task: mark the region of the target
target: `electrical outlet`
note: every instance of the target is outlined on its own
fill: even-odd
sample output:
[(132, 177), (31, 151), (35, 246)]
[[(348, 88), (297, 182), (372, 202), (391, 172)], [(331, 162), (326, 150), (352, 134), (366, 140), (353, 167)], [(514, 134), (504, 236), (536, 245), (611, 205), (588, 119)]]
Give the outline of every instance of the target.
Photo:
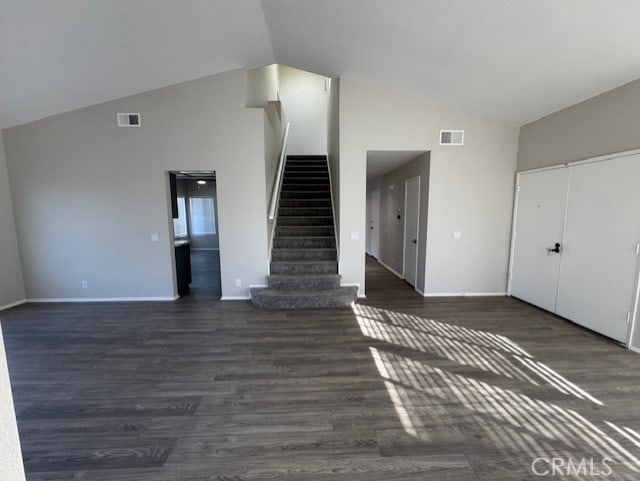
[(453, 239), (460, 240), (462, 236), (462, 232), (460, 231), (453, 231)]
[(237, 278), (236, 281), (236, 287), (242, 287), (242, 280), (239, 278)]
[(83, 280), (81, 284), (82, 285), (82, 289), (88, 289), (88, 282), (85, 280)]
[(359, 235), (358, 232), (351, 232), (350, 235), (350, 239), (353, 240), (357, 240), (359, 239)]
[(159, 233), (151, 233), (150, 238), (152, 243), (158, 243), (159, 241)]

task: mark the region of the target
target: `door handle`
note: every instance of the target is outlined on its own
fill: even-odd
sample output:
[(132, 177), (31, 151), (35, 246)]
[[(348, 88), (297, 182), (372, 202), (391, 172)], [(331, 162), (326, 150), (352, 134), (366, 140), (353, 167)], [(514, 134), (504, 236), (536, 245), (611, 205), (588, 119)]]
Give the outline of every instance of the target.
[(413, 239), (412, 242), (412, 243), (417, 244), (417, 239)]
[(555, 243), (555, 244), (554, 248), (547, 248), (548, 253), (554, 252), (555, 253), (560, 253), (560, 249), (561, 245), (560, 243)]

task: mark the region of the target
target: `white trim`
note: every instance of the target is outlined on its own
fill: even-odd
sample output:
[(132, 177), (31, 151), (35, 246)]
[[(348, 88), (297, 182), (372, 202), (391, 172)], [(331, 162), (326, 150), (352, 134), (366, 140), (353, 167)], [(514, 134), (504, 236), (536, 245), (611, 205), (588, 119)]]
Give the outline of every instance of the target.
[(495, 296), (503, 297), (507, 295), (507, 292), (499, 292), (454, 292), (446, 293), (448, 292), (430, 293), (422, 293), (423, 297), (497, 297)]
[[(417, 287), (418, 273), (418, 263), (420, 239), (419, 237), (420, 233), (420, 206), (421, 176), (419, 175), (405, 180), (404, 207), (403, 245), (403, 272), (401, 278), (405, 280), (415, 288)], [(405, 268), (406, 260), (407, 229), (407, 187), (408, 183), (415, 180), (416, 178), (418, 182), (417, 216), (416, 217), (416, 244), (415, 277), (413, 285), (406, 278)]]
[[(638, 311), (640, 307), (639, 305), (640, 293), (640, 259), (637, 259), (636, 264), (636, 274), (634, 294), (632, 304), (630, 324), (627, 334), (628, 335), (626, 344), (629, 348), (633, 350), (632, 344), (635, 334), (637, 327), (637, 321)], [(638, 348), (637, 352), (640, 352), (640, 348)]]
[(513, 264), (515, 249), (515, 239), (517, 234), (516, 229), (516, 225), (519, 201), (520, 173), (516, 173), (516, 179), (512, 217), (512, 225), (509, 258), (509, 263), (507, 275), (507, 295), (511, 295), (512, 280), (513, 272)]
[(401, 279), (404, 280), (404, 279), (403, 275), (395, 270), (391, 267), (385, 263), (378, 259), (377, 261), (384, 267), (392, 273)]
[(637, 347), (630, 345), (628, 347), (629, 351), (630, 350), (637, 353), (640, 353), (640, 347)]
[(4, 305), (0, 306), (0, 311), (6, 310), (26, 303), (28, 301), (25, 299), (24, 299)]
[(30, 298), (26, 299), (26, 302), (31, 303), (82, 303), (105, 302), (145, 302), (168, 301), (176, 301), (180, 296), (168, 296), (166, 297), (110, 297), (88, 298)]
[(221, 249), (217, 248), (192, 248), (189, 250), (194, 251), (218, 251)]
[[(377, 259), (378, 259), (380, 255), (380, 236), (381, 216), (382, 206), (381, 208), (382, 198), (382, 189), (378, 188), (378, 189), (371, 190), (370, 195), (369, 205), (370, 205), (369, 211), (371, 215), (370, 217), (373, 217), (373, 203), (372, 201), (374, 193), (378, 192), (378, 200), (377, 219), (378, 225), (375, 225), (373, 230), (377, 238), (376, 245), (378, 251), (375, 255), (372, 248), (373, 246), (373, 234), (370, 234), (369, 239), (370, 239), (369, 246), (371, 252), (368, 254)], [(366, 246), (366, 232), (370, 232), (371, 228), (371, 221), (368, 222), (369, 226), (365, 220), (365, 248)], [(366, 216), (366, 209), (365, 211), (365, 218)], [(365, 194), (365, 200), (366, 198), (366, 192)]]
[(596, 162), (634, 155), (640, 154), (640, 149), (634, 149), (632, 150), (611, 153), (599, 156), (580, 159), (575, 161), (538, 168), (519, 171), (516, 174), (523, 174), (568, 167), (583, 164)]
[(245, 295), (243, 296), (223, 296), (219, 299), (222, 301), (234, 301), (247, 300), (251, 300), (251, 296), (249, 295)]

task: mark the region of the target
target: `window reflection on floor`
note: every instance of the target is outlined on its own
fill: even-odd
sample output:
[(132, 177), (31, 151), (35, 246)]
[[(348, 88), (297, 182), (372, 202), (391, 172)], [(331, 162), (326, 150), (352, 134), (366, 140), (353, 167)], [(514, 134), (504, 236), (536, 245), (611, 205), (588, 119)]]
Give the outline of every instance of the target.
[[(465, 418), (473, 435), (464, 439), (492, 445), (503, 454), (530, 460), (540, 456), (573, 458), (587, 456), (612, 459), (616, 464), (616, 473), (629, 472), (640, 473), (640, 433), (590, 414), (599, 411), (603, 403), (580, 387), (535, 358), (516, 343), (504, 336), (371, 306), (353, 305), (353, 310), (362, 333), (372, 341), (370, 352), (406, 434), (426, 443), (437, 442), (432, 427), (448, 423), (447, 419)], [(579, 414), (583, 407), (590, 415)]]

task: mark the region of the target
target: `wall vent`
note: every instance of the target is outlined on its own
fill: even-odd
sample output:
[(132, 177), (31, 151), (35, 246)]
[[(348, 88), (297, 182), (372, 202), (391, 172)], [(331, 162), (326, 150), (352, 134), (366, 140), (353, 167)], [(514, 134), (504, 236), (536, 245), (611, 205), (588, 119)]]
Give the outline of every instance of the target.
[(440, 130), (440, 145), (463, 145), (464, 141), (464, 130)]
[(141, 117), (139, 113), (117, 113), (117, 123), (118, 127), (141, 127)]

